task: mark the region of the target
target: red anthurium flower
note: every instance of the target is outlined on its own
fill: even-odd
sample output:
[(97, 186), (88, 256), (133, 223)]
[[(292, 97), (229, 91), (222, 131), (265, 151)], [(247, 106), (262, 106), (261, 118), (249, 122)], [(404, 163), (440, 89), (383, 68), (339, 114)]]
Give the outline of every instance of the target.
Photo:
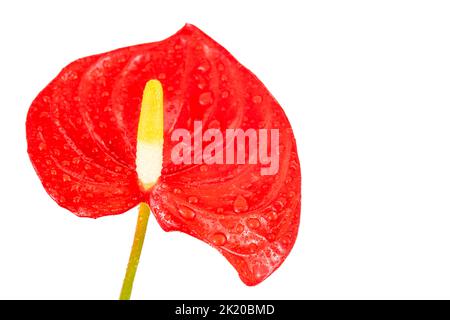
[(164, 41), (134, 46), (80, 59), (68, 65), (37, 97), (29, 109), (27, 124), (28, 153), (35, 169), (49, 195), (61, 206), (81, 217), (95, 218), (123, 213), (141, 203), (136, 235), (121, 298), (129, 298), (150, 208), (163, 230), (184, 232), (206, 242), (220, 251), (237, 270), (243, 282), (249, 285), (258, 284), (279, 267), (293, 247), (298, 232), (300, 212), (300, 168), (292, 129), (282, 109), (261, 82), (216, 42), (192, 25), (187, 25), (177, 33)]

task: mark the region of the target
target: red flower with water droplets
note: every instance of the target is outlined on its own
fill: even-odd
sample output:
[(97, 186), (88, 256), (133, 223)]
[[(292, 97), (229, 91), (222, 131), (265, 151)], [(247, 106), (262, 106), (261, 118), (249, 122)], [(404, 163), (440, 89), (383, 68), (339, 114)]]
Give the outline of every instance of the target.
[[(300, 213), (300, 167), (292, 129), (281, 107), (261, 82), (222, 47), (194, 26), (187, 25), (178, 32), (164, 41), (134, 46), (80, 59), (70, 64), (39, 94), (30, 107), (26, 123), (29, 157), (46, 191), (61, 206), (81, 217), (95, 218), (123, 213), (143, 202), (148, 205), (164, 231), (181, 231), (202, 240), (219, 250), (237, 270), (243, 282), (249, 285), (258, 284), (279, 267), (293, 247), (298, 232)], [(204, 128), (216, 128), (225, 133), (228, 128), (279, 129), (279, 171), (273, 175), (261, 175), (262, 164), (174, 164), (171, 160), (171, 151), (178, 142), (170, 140), (174, 130), (183, 128), (194, 134), (194, 121), (202, 121)], [(150, 189), (141, 188), (136, 170), (137, 135), (143, 91), (149, 79), (157, 79), (163, 88), (164, 134), (162, 169), (159, 178)]]

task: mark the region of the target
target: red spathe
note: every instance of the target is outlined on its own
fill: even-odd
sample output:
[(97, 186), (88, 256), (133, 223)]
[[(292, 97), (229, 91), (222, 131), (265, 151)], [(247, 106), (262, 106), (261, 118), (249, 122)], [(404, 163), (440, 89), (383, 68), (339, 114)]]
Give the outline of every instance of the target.
[[(82, 217), (96, 218), (125, 212), (142, 202), (147, 202), (162, 228), (167, 231), (180, 231), (191, 235), (211, 245), (220, 251), (238, 271), (241, 278), (248, 285), (258, 284), (280, 266), (292, 248), (297, 237), (300, 215), (300, 167), (292, 129), (282, 109), (261, 82), (222, 47), (193, 25), (187, 25), (178, 32), (164, 41), (129, 47), (77, 60), (66, 67), (37, 97), (30, 108), (26, 123), (29, 157), (48, 194), (61, 206)], [(170, 158), (172, 147), (178, 142), (170, 139), (173, 130), (179, 128), (189, 129), (193, 137), (194, 122), (198, 119), (207, 128), (278, 129), (280, 138), (280, 163), (278, 174), (262, 176), (260, 164), (173, 165)], [(163, 169), (157, 184), (147, 192), (140, 189), (135, 168), (137, 130), (143, 89), (149, 79), (158, 79), (164, 88), (164, 150)]]

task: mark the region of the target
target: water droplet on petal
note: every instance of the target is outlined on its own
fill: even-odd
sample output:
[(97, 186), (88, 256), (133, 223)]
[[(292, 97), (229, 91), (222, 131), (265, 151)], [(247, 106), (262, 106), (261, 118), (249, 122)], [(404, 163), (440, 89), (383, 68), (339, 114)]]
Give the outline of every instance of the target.
[(288, 236), (283, 236), (280, 241), (282, 244), (286, 246), (287, 245), (290, 243), (290, 237)]
[(51, 171), (51, 175), (57, 175), (57, 171), (53, 169)]
[(197, 85), (197, 87), (201, 90), (205, 89), (206, 87), (206, 83), (204, 81), (200, 81)]
[(261, 224), (259, 220), (256, 218), (250, 218), (247, 220), (247, 224), (249, 228), (255, 229), (259, 228)]
[(66, 182), (71, 181), (71, 177), (69, 175), (65, 174), (63, 174), (63, 181)]
[(200, 93), (199, 100), (199, 104), (203, 106), (206, 106), (212, 104), (213, 100), (213, 97), (211, 92), (205, 92), (201, 94)]
[(216, 209), (216, 212), (220, 214), (222, 214), (224, 211), (224, 209), (219, 207), (219, 208)]
[(164, 182), (160, 184), (160, 188), (164, 190), (166, 190), (169, 186), (165, 183)]
[(208, 71), (210, 69), (210, 65), (208, 61), (206, 60), (202, 62), (197, 68), (200, 72), (204, 72), (204, 73)]
[(227, 242), (227, 238), (226, 237), (223, 233), (219, 232), (213, 235), (211, 240), (214, 245), (218, 246), (222, 246)]
[(199, 168), (201, 172), (206, 172), (207, 170), (207, 166), (205, 165), (201, 165)]
[(198, 198), (194, 196), (190, 196), (188, 199), (188, 202), (192, 204), (198, 203)]
[(40, 151), (42, 151), (46, 149), (46, 147), (47, 147), (45, 143), (40, 143), (38, 147)]
[(266, 265), (260, 264), (258, 264), (253, 266), (253, 273), (255, 278), (261, 280), (265, 277), (266, 277), (269, 271), (268, 267)]
[(176, 188), (172, 191), (176, 194), (181, 194), (182, 192), (182, 190), (178, 188)]
[(244, 231), (244, 226), (242, 224), (238, 224), (236, 227), (236, 232), (240, 234), (241, 233)]
[(277, 219), (278, 217), (278, 216), (277, 212), (273, 211), (272, 211), (267, 215), (267, 219), (270, 221), (273, 221)]
[(191, 220), (195, 218), (196, 213), (191, 209), (187, 207), (183, 206), (178, 208), (179, 210), (180, 215), (184, 218), (188, 220)]
[(237, 196), (234, 202), (234, 211), (237, 213), (243, 212), (248, 210), (248, 205), (247, 201), (243, 196), (239, 195), (240, 196)]
[(229, 97), (229, 92), (228, 91), (224, 91), (221, 93), (221, 97), (224, 99), (228, 97)]
[(272, 206), (274, 210), (274, 211), (279, 212), (283, 209), (284, 205), (284, 198), (283, 201), (281, 200), (274, 202)]
[(260, 104), (262, 101), (262, 97), (258, 95), (255, 96), (254, 95), (252, 99), (253, 103), (258, 104)]

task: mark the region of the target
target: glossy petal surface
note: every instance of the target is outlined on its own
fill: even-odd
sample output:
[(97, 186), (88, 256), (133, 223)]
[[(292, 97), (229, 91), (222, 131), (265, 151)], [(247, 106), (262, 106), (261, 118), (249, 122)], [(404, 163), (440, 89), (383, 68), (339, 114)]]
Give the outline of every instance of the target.
[[(238, 271), (242, 280), (250, 286), (259, 283), (280, 266), (294, 245), (298, 230), (300, 214), (300, 170), (295, 141), (290, 124), (280, 106), (260, 81), (229, 54), (225, 49), (194, 26), (186, 25), (182, 30), (164, 41), (125, 48), (78, 60), (67, 66), (37, 97), (30, 108), (27, 120), (28, 151), (33, 164), (46, 190), (57, 203), (78, 215), (95, 218), (107, 215), (123, 213), (143, 201), (148, 202), (163, 230), (185, 232), (217, 248)], [(280, 163), (278, 172), (274, 175), (261, 175), (261, 164), (190, 164), (174, 165), (170, 157), (172, 149), (177, 142), (171, 142), (171, 134), (176, 129), (187, 129), (194, 135), (194, 121), (202, 121), (203, 127), (220, 129), (224, 134), (226, 129), (279, 129)], [(164, 156), (161, 177), (153, 188), (145, 192), (139, 188), (135, 166), (137, 129), (143, 89), (149, 79), (159, 79), (164, 89)]]

